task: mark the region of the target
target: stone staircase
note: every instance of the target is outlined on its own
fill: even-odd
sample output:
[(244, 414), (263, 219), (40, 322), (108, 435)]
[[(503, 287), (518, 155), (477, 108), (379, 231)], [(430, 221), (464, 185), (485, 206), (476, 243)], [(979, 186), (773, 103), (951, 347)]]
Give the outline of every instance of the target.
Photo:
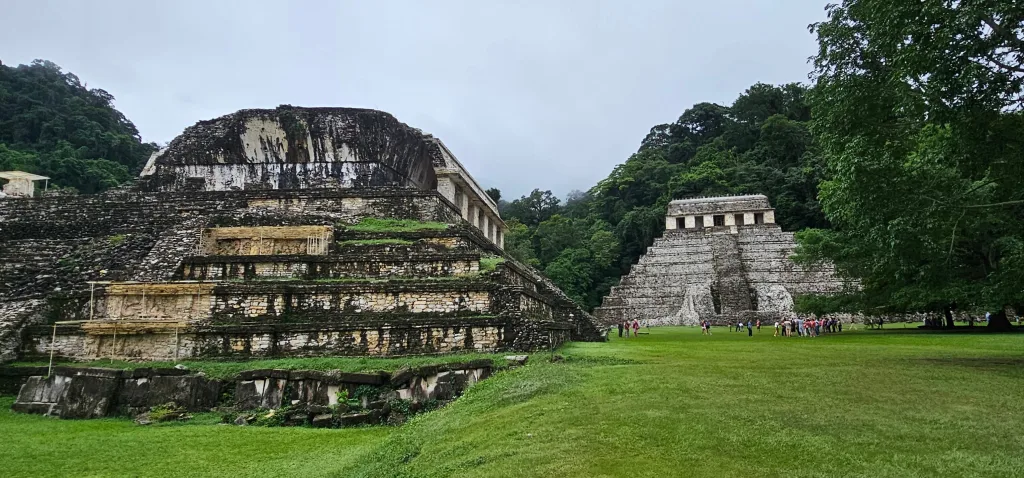
[(719, 314), (730, 323), (737, 314), (754, 309), (750, 293), (750, 286), (746, 276), (737, 239), (737, 235), (728, 233), (716, 233), (711, 235), (711, 243), (713, 254), (715, 274), (716, 278), (713, 289), (717, 295), (719, 307)]
[(7, 294), (14, 296), (21, 295), (19, 291), (28, 288), (37, 281), (45, 280), (59, 260), (71, 252), (78, 245), (79, 241), (71, 240), (60, 240), (33, 239), (5, 241), (0, 249), (0, 295)]

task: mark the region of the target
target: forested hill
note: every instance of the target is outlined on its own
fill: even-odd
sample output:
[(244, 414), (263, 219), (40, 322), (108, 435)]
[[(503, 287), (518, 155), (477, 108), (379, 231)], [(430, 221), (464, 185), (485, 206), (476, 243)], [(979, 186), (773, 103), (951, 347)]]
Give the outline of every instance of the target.
[(19, 170), (51, 176), (51, 185), (74, 188), (83, 193), (98, 192), (115, 186), (132, 178), (139, 172), (156, 145), (143, 143), (135, 126), (113, 106), (114, 97), (102, 89), (89, 89), (74, 74), (63, 72), (60, 67), (50, 61), (36, 60), (30, 65), (11, 67), (0, 64), (0, 170)]
[[(810, 109), (805, 102), (806, 88), (798, 84), (775, 86), (758, 83), (745, 91), (729, 106), (702, 102), (684, 111), (675, 123), (656, 125), (642, 141), (638, 151), (587, 192), (572, 192), (564, 203), (548, 191), (537, 191), (510, 202), (500, 201), (503, 216), (511, 228), (505, 242), (509, 253), (538, 267), (572, 297), (589, 308), (596, 307), (607, 292), (664, 230), (664, 217), (668, 201), (686, 197), (752, 193), (766, 193), (776, 210), (776, 219), (785, 230), (829, 227), (817, 200), (817, 187), (825, 169), (809, 131)], [(490, 194), (500, 197), (500, 192), (491, 189)]]

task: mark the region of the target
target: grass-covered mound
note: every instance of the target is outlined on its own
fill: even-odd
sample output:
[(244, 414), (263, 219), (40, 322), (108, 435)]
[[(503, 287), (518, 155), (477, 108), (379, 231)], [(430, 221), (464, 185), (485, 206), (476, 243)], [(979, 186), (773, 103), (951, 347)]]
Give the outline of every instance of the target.
[[(72, 362), (55, 364), (63, 366), (114, 368), (122, 369), (173, 367), (178, 364), (186, 366), (190, 371), (203, 373), (212, 378), (230, 378), (242, 371), (266, 369), (301, 370), (314, 370), (321, 371), (338, 370), (344, 372), (370, 372), (381, 371), (390, 372), (403, 368), (414, 368), (428, 365), (458, 363), (481, 359), (491, 360), (497, 369), (506, 367), (508, 362), (504, 357), (508, 354), (492, 354), (466, 353), (434, 356), (385, 357), (323, 357), (264, 359), (247, 361), (213, 360), (185, 360), (174, 362), (131, 362), (105, 359), (87, 362)], [(12, 364), (16, 366), (46, 366), (47, 362), (25, 362)]]
[(479, 384), (449, 407), (418, 417), (402, 427), (359, 430), (268, 429), (209, 425), (166, 425), (139, 427), (126, 420), (68, 422), (0, 411), (0, 458), (8, 475), (122, 474), (191, 476), (233, 474), (377, 476), (587, 476), (659, 477), (664, 476), (1019, 476), (1024, 467), (1020, 446), (1024, 415), (1015, 412), (1024, 400), (1024, 335), (922, 333), (906, 331), (862, 331), (815, 338), (774, 338), (764, 329), (753, 337), (718, 329), (713, 337), (702, 337), (696, 328), (660, 328), (641, 338), (564, 346), (565, 361), (551, 362), (540, 354), (526, 367), (505, 371)]
[(391, 233), (446, 230), (449, 225), (439, 222), (422, 221), (406, 219), (382, 218), (376, 218), (368, 217), (360, 220), (357, 224), (349, 225), (343, 225), (344, 229), (348, 231), (373, 233), (374, 232), (383, 233), (387, 232)]

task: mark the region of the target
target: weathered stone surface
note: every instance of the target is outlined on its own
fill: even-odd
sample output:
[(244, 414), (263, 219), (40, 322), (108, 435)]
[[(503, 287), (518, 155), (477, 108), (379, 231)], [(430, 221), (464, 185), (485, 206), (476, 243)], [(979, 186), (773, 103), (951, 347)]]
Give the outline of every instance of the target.
[(334, 417), (331, 413), (316, 415), (312, 418), (311, 423), (312, 427), (317, 428), (330, 428), (334, 426)]
[(236, 406), (240, 409), (276, 409), (282, 407), (284, 396), (284, 390), (287, 383), (287, 372), (284, 378), (256, 378), (249, 380), (242, 379), (237, 384), (234, 396)]
[(120, 382), (119, 377), (102, 374), (95, 374), (79, 373), (72, 377), (58, 400), (60, 418), (99, 418), (109, 416), (114, 407)]
[(187, 411), (195, 412), (200, 411), (205, 411), (217, 406), (223, 384), (217, 380), (210, 380), (204, 377), (195, 375), (183, 376), (176, 374), (167, 376), (154, 373), (154, 376), (124, 379), (117, 396), (117, 403), (123, 414), (130, 414), (156, 406), (168, 403), (173, 403)]
[(374, 424), (380, 422), (380, 417), (379, 412), (373, 411), (369, 411), (365, 412), (359, 412), (340, 415), (337, 419), (338, 424), (342, 427), (351, 427)]

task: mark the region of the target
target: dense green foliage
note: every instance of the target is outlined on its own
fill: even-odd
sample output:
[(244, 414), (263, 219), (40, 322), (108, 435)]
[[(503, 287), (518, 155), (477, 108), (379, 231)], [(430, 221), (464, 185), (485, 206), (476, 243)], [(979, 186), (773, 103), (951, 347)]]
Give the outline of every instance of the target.
[(993, 311), (999, 319), (992, 323), (1005, 326), (1004, 306), (1024, 306), (1024, 75), (1024, 7), (1013, 1), (947, 1), (893, 2), (882, 0), (848, 0), (830, 7), (828, 20), (812, 26), (821, 47), (814, 61), (816, 85), (810, 100), (814, 118), (812, 128), (825, 157), (829, 179), (821, 184), (821, 203), (835, 229), (805, 231), (798, 236), (803, 261), (831, 260), (843, 275), (860, 279), (861, 291), (831, 300), (802, 300), (805, 309), (840, 309), (888, 311)]
[(543, 354), (532, 355), (527, 366), (501, 373), (472, 387), (463, 397), (443, 409), (416, 417), (404, 426), (333, 430), (218, 426), (197, 415), (195, 424), (179, 423), (139, 426), (128, 420), (59, 420), (11, 413), (8, 399), (0, 399), (0, 454), (5, 476), (155, 476), (292, 475), (366, 477), (495, 477), (836, 476), (906, 477), (959, 476), (1019, 477), (1024, 461), (1019, 447), (1024, 414), (992, 412), (997, 406), (1024, 402), (1024, 360), (1018, 334), (921, 333), (907, 330), (857, 331), (812, 338), (776, 338), (766, 329), (750, 337), (716, 327), (713, 337), (702, 337), (697, 328), (653, 328), (650, 335), (601, 343), (572, 343), (558, 351), (566, 360), (551, 364)]
[(564, 203), (548, 191), (534, 190), (531, 194), (500, 205), (510, 228), (505, 245), (509, 253), (542, 269), (564, 292), (590, 309), (600, 304), (601, 299), (664, 230), (664, 217), (669, 200), (700, 196), (759, 193), (766, 194), (778, 211), (776, 218), (786, 230), (828, 226), (816, 199), (823, 166), (808, 127), (810, 112), (804, 100), (806, 89), (798, 84), (775, 86), (758, 83), (747, 90), (728, 107), (701, 102), (684, 112), (675, 123), (655, 126), (641, 144), (639, 151), (613, 170), (611, 174), (587, 192), (572, 192)]
[(21, 170), (51, 177), (51, 185), (74, 188), (82, 192), (98, 192), (115, 186), (130, 179), (139, 172), (150, 154), (156, 149), (156, 145), (142, 143), (138, 132), (133, 124), (112, 106), (114, 97), (102, 89), (88, 89), (74, 74), (63, 72), (60, 67), (48, 61), (36, 60), (30, 65), (11, 67), (0, 64), (0, 170)]

